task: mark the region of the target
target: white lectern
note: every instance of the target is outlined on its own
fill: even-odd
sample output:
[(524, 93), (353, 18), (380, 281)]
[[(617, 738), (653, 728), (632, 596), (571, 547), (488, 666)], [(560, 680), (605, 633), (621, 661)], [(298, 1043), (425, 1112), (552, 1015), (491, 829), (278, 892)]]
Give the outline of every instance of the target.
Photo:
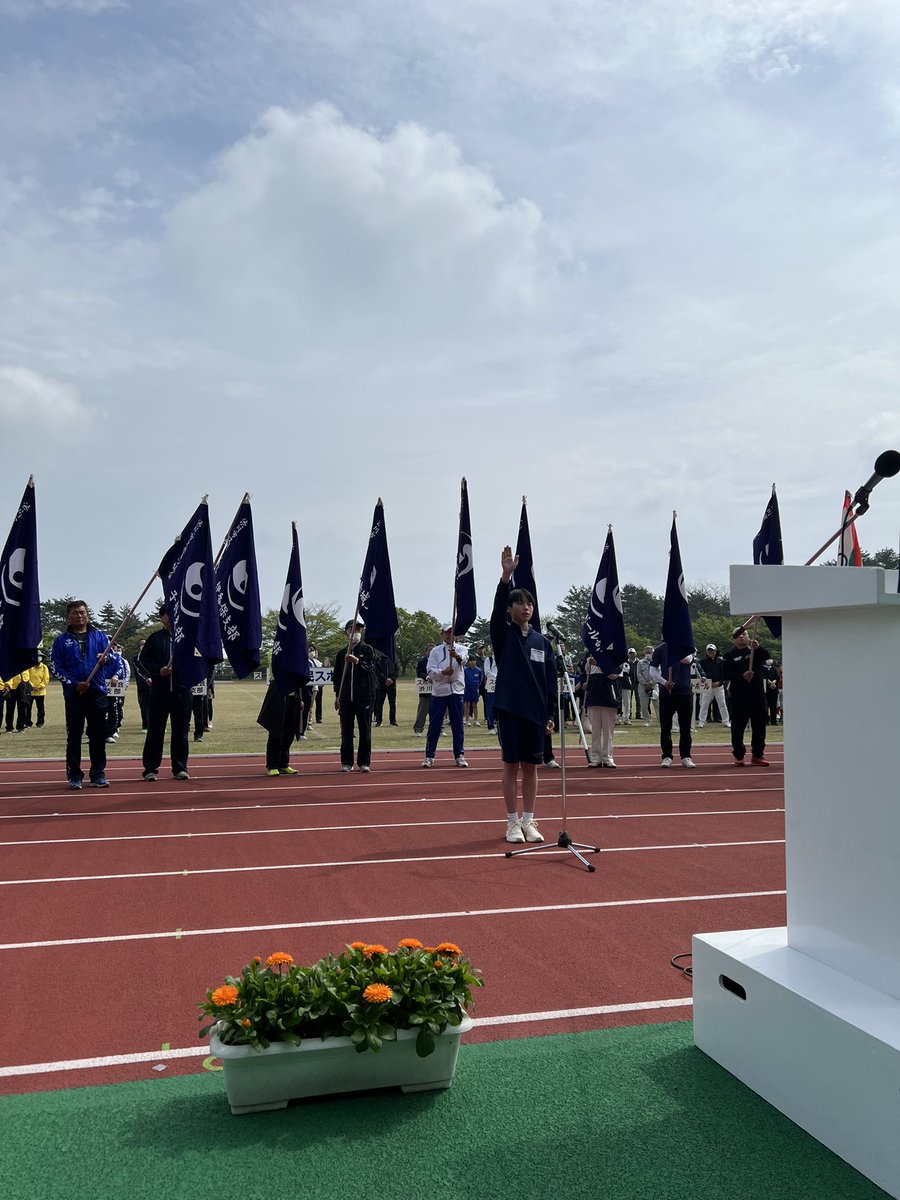
[(694, 1038), (697, 1046), (824, 1144), (895, 1197), (900, 1197), (900, 705), (900, 604), (896, 573), (877, 568), (731, 567), (732, 612), (783, 615), (787, 927), (695, 935), (693, 941)]

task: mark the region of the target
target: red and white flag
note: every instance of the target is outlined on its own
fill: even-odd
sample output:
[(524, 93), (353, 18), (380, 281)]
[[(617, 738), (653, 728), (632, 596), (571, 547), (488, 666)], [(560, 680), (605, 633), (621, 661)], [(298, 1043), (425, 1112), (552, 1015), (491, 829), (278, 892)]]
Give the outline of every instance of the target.
[(850, 491), (846, 491), (844, 499), (838, 565), (859, 567), (862, 565), (860, 547), (855, 524), (849, 524), (852, 513), (852, 500)]

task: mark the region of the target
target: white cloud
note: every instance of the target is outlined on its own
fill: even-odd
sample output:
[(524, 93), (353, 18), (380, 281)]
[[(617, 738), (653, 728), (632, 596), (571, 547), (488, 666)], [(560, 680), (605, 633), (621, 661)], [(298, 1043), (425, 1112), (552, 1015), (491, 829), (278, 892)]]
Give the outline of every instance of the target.
[(69, 385), (22, 366), (0, 366), (0, 418), (33, 432), (53, 436), (62, 436), (86, 415), (77, 391)]
[(455, 336), (486, 321), (495, 325), (530, 313), (556, 274), (555, 247), (536, 206), (526, 199), (506, 200), (486, 171), (465, 162), (453, 138), (405, 123), (384, 137), (347, 123), (331, 105), (319, 104), (301, 113), (269, 109), (254, 133), (231, 147), (218, 161), (211, 181), (176, 207), (168, 223), (167, 252), (170, 269), (190, 291), (253, 322), (274, 322), (300, 341), (354, 337), (367, 340), (393, 333)]
[(90, 16), (95, 16), (107, 10), (127, 7), (126, 0), (0, 0), (0, 16), (22, 20), (49, 11), (59, 10), (70, 11)]

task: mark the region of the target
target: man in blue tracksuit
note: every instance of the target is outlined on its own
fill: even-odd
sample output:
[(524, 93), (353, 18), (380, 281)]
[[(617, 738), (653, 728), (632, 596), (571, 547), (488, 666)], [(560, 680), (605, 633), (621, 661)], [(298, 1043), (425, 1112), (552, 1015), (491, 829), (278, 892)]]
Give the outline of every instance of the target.
[(80, 599), (68, 603), (66, 608), (67, 630), (54, 640), (51, 650), (51, 669), (63, 686), (67, 735), (66, 766), (69, 790), (82, 789), (83, 773), (81, 765), (82, 740), (86, 724), (88, 737), (91, 787), (102, 788), (109, 786), (105, 776), (106, 762), (107, 681), (117, 675), (121, 668), (119, 655), (111, 651), (107, 635), (89, 623), (87, 604)]
[[(528, 590), (509, 587), (518, 559), (507, 545), (501, 555), (502, 577), (497, 587), (490, 623), (491, 643), (498, 667), (494, 697), (494, 707), (503, 763), (502, 788), (507, 817), (506, 841), (513, 843), (544, 841), (534, 820), (537, 789), (537, 767), (542, 763), (545, 734), (553, 731), (557, 707), (557, 676), (555, 658), (549, 641), (529, 625), (534, 609), (534, 598)], [(518, 777), (522, 773), (522, 815), (518, 814)]]

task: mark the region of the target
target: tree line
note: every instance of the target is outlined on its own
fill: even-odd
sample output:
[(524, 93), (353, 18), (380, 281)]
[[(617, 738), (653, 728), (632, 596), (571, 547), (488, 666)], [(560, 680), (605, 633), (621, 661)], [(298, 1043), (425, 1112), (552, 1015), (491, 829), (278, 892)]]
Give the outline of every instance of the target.
[[(728, 649), (736, 618), (731, 612), (727, 587), (700, 582), (686, 590), (696, 646), (701, 652), (709, 642)], [(658, 643), (661, 636), (663, 598), (640, 585), (626, 584), (620, 588), (628, 646), (641, 653), (645, 645)], [(439, 619), (420, 609), (413, 612), (397, 607), (399, 628), (396, 639), (397, 675), (412, 675), (421, 653), (441, 640)], [(117, 606), (109, 599), (98, 610), (89, 609), (92, 622), (111, 635), (126, 621), (118, 642), (127, 658), (134, 658), (141, 640), (159, 626), (154, 616), (129, 615), (130, 606)], [(308, 641), (317, 647), (319, 659), (333, 659), (345, 640), (337, 603), (307, 605), (305, 612)], [(556, 623), (570, 648), (581, 647), (581, 632), (591, 593), (592, 584), (572, 585), (556, 609), (542, 616)], [(49, 598), (40, 604), (45, 647), (65, 628), (65, 607), (75, 596)], [(279, 611), (271, 608), (262, 615), (263, 641), (262, 668), (267, 667)], [(863, 565), (899, 569), (900, 553), (887, 547), (872, 555), (862, 550)], [(489, 620), (479, 617), (465, 639), (470, 646), (490, 644)], [(761, 624), (758, 636), (777, 659), (781, 657), (781, 645)], [(230, 672), (227, 662), (220, 671), (225, 678)], [(836, 566), (835, 559), (821, 565)]]

